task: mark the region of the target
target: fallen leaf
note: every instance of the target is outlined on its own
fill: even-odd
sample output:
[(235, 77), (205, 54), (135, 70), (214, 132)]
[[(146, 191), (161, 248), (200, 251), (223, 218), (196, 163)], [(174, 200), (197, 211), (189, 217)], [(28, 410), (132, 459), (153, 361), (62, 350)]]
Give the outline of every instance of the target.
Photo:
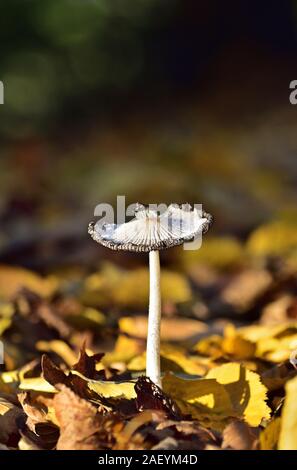
[(142, 411), (147, 409), (152, 410), (158, 410), (162, 411), (169, 417), (174, 417), (176, 418), (180, 416), (180, 412), (178, 408), (172, 399), (168, 396), (166, 396), (164, 392), (147, 377), (139, 377), (136, 383), (135, 388), (137, 398), (136, 402), (138, 411)]
[(136, 398), (136, 394), (134, 389), (135, 383), (131, 381), (131, 382), (124, 381), (120, 382), (93, 380), (89, 379), (78, 372), (74, 370), (70, 374), (76, 375), (85, 381), (87, 385), (88, 389), (105, 398), (118, 398), (116, 399), (124, 398), (130, 400)]
[(283, 220), (277, 220), (259, 227), (251, 235), (247, 242), (247, 248), (250, 254), (258, 256), (286, 255), (296, 248), (297, 244), (297, 232), (296, 223), (294, 222)]
[[(178, 372), (182, 371), (190, 375), (204, 375), (208, 368), (205, 362), (201, 357), (199, 361), (196, 356), (192, 356), (189, 354), (187, 354), (186, 350), (180, 347), (169, 345), (171, 344), (163, 344), (160, 349), (161, 363), (161, 368), (162, 372), (170, 371), (174, 372)], [(144, 371), (146, 367), (146, 353), (143, 354), (134, 358), (129, 362), (127, 366), (128, 370), (139, 371)]]
[(23, 268), (0, 265), (0, 298), (5, 300), (9, 300), (15, 296), (19, 292), (24, 288), (32, 291), (45, 298), (50, 296), (54, 292), (56, 288), (56, 284), (50, 279), (43, 278), (36, 274), (30, 271)]
[(145, 348), (145, 343), (141, 340), (136, 339), (127, 337), (126, 335), (120, 334), (118, 337), (113, 351), (106, 353), (101, 362), (106, 366), (111, 366), (118, 363), (127, 363), (133, 359), (136, 356), (143, 352)]
[(42, 377), (35, 377), (33, 378), (27, 378), (23, 379), (19, 385), (19, 389), (22, 390), (28, 390), (40, 392), (45, 393), (56, 393), (56, 389), (45, 379)]
[(207, 379), (188, 379), (180, 378), (172, 374), (165, 374), (162, 382), (164, 392), (174, 399), (184, 415), (190, 415), (195, 419), (199, 420), (208, 427), (213, 424), (215, 428), (220, 427), (219, 421), (222, 421), (234, 414), (233, 407), (229, 395), (223, 386), (217, 380), (209, 378)]
[[(47, 355), (43, 355), (42, 358), (41, 364), (42, 368), (43, 379), (49, 386), (51, 388), (56, 387), (57, 384), (63, 384), (69, 386), (70, 386), (70, 380), (68, 376), (57, 366), (53, 363)], [(57, 390), (54, 388), (55, 392)], [(42, 379), (41, 377), (40, 380)]]
[(70, 368), (76, 361), (77, 357), (73, 350), (68, 346), (68, 344), (61, 340), (54, 340), (50, 341), (38, 341), (36, 345), (36, 347), (39, 351), (46, 352), (53, 352), (63, 359), (63, 360)]
[(265, 429), (261, 432), (259, 437), (260, 447), (261, 450), (277, 450), (277, 446), (279, 439), (280, 429), (281, 423), (281, 419), (282, 418), (279, 417), (272, 419), (267, 425)]
[[(198, 334), (205, 333), (208, 328), (206, 324), (197, 320), (177, 318), (163, 318), (161, 325), (161, 341), (182, 341), (195, 336)], [(124, 333), (142, 339), (146, 339), (147, 337), (148, 320), (147, 316), (134, 316), (132, 317), (124, 317), (120, 318), (119, 323), (120, 330)]]
[(229, 448), (235, 450), (254, 450), (257, 444), (258, 432), (256, 428), (252, 428), (246, 423), (239, 420), (232, 420), (226, 427), (223, 432), (223, 437), (222, 448), (225, 449)]
[(269, 419), (270, 415), (270, 410), (266, 402), (267, 398), (267, 390), (261, 381), (260, 376), (256, 373), (249, 370), (237, 363), (227, 363), (210, 370), (206, 376), (207, 379), (216, 379), (218, 383), (223, 385), (229, 396), (237, 417), (242, 417), (250, 426), (257, 427), (263, 419)]
[[(108, 262), (103, 268), (101, 272), (95, 273), (88, 277), (85, 281), (84, 289), (81, 296), (82, 303), (92, 306), (105, 306), (109, 304), (116, 304), (122, 307), (141, 308), (147, 308), (149, 293), (149, 274), (148, 269), (143, 268), (132, 270), (126, 270), (120, 269)], [(176, 272), (163, 270), (161, 288), (163, 302), (179, 303), (189, 301), (192, 296), (190, 285), (185, 277)]]
[(271, 275), (267, 270), (253, 269), (248, 269), (235, 276), (223, 290), (221, 294), (221, 300), (225, 303), (229, 304), (239, 312), (243, 311), (251, 307), (259, 296), (263, 294), (272, 284), (273, 280)]
[(16, 441), (17, 437), (19, 433), (19, 429), (18, 420), (22, 419), (25, 423), (25, 415), (23, 411), (18, 407), (1, 396), (0, 397), (0, 442), (3, 444), (8, 444), (10, 440)]
[(182, 253), (182, 260), (186, 268), (188, 269), (198, 264), (205, 264), (208, 266), (212, 266), (218, 269), (234, 269), (234, 267), (243, 264), (245, 257), (244, 247), (241, 244), (235, 237), (210, 237), (203, 241), (202, 247), (198, 250), (184, 250)]
[(240, 336), (232, 324), (228, 324), (224, 331), (224, 336), (222, 342), (222, 348), (225, 353), (237, 359), (247, 359), (253, 357), (255, 353), (256, 349), (256, 345), (250, 341)]
[(182, 439), (185, 440), (189, 439), (195, 443), (195, 448), (198, 450), (203, 450), (206, 445), (215, 444), (217, 440), (214, 434), (207, 429), (203, 427), (196, 421), (190, 421), (180, 420), (182, 421), (165, 420), (163, 419), (157, 426), (157, 430), (169, 429), (174, 432), (174, 437), (178, 440)]
[(297, 450), (297, 402), (296, 398), (297, 394), (297, 376), (286, 384), (285, 391), (286, 391), (285, 400), (282, 412), (281, 419), (281, 426), (278, 447), (279, 450)]
[(100, 430), (100, 420), (96, 408), (87, 401), (79, 397), (72, 391), (64, 385), (62, 385), (59, 392), (55, 396), (53, 404), (60, 427), (60, 436), (57, 443), (57, 450), (100, 450), (99, 443), (96, 432)]

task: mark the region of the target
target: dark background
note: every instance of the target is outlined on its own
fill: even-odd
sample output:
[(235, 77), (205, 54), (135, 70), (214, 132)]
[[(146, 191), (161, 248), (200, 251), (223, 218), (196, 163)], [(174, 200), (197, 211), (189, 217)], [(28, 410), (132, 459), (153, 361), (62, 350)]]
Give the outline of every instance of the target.
[(5, 104), (0, 106), (0, 261), (20, 264), (41, 269), (46, 265), (77, 260), (90, 262), (96, 248), (87, 237), (86, 228), (96, 204), (103, 202), (115, 203), (117, 195), (125, 195), (128, 202), (185, 202), (200, 203), (215, 216), (214, 234), (230, 234), (244, 240), (258, 225), (275, 220), (296, 220), (297, 144), (296, 126), (297, 110), (289, 101), (289, 83), (297, 77), (297, 5), (296, 1), (99, 0), (0, 0), (0, 76), (5, 88)]

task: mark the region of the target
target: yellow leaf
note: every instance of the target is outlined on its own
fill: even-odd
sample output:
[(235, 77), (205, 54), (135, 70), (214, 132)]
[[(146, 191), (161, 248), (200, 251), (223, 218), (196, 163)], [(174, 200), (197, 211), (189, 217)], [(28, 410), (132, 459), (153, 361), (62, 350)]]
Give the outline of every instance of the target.
[[(132, 270), (123, 270), (109, 263), (104, 265), (102, 271), (93, 274), (86, 279), (81, 298), (82, 302), (88, 305), (95, 306), (105, 306), (111, 303), (116, 304), (122, 307), (142, 308), (146, 308), (148, 304), (149, 292), (149, 276), (148, 269), (143, 268)], [(165, 302), (179, 303), (191, 300), (192, 295), (190, 286), (186, 278), (180, 274), (175, 272), (165, 270), (162, 272), (161, 287), (162, 299)]]
[(34, 292), (43, 297), (47, 297), (51, 295), (56, 288), (56, 284), (53, 280), (44, 278), (28, 270), (18, 267), (13, 267), (2, 265), (0, 268), (0, 299), (8, 300), (17, 294), (22, 288), (26, 288)]
[[(199, 364), (195, 362), (194, 358), (187, 356), (186, 352), (181, 348), (177, 348), (176, 346), (166, 345), (161, 345), (161, 357), (176, 364), (186, 373), (192, 375), (200, 375), (205, 372), (205, 367), (202, 368)], [(162, 369), (165, 370), (165, 368)]]
[(243, 263), (245, 253), (243, 248), (239, 241), (231, 237), (208, 237), (203, 243), (201, 248), (198, 250), (184, 250), (182, 253), (184, 263), (186, 267), (191, 267), (197, 264), (205, 264), (220, 269), (226, 269)]
[(145, 343), (139, 340), (122, 335), (119, 335), (116, 342), (114, 350), (105, 354), (101, 361), (104, 365), (109, 366), (113, 364), (120, 363), (127, 363), (133, 358), (143, 352), (145, 348)]
[(228, 394), (224, 387), (214, 379), (186, 379), (180, 378), (172, 374), (166, 374), (162, 381), (164, 392), (171, 396), (178, 404), (183, 412), (192, 415), (194, 419), (203, 420), (207, 424), (205, 421), (209, 420), (210, 422), (222, 420), (233, 415), (233, 408)]
[(9, 318), (0, 318), (0, 336), (2, 336), (6, 329), (7, 330), (11, 325), (12, 320)]
[[(115, 302), (121, 306), (145, 308), (148, 304), (149, 292), (149, 274), (147, 269), (139, 269), (132, 271), (126, 271), (119, 282), (113, 290), (113, 297)], [(164, 270), (162, 271), (161, 288), (161, 293), (163, 301), (177, 303), (189, 301), (191, 298), (191, 292), (189, 284), (185, 277), (177, 273)]]
[(261, 383), (260, 376), (256, 373), (249, 370), (237, 363), (227, 363), (215, 368), (211, 369), (205, 377), (209, 379), (215, 379), (221, 384), (222, 384), (229, 395), (232, 405), (237, 417), (243, 417), (246, 422), (252, 426), (257, 426), (261, 423), (262, 419), (269, 419), (270, 415), (270, 410), (266, 402), (266, 394), (267, 390), (265, 386)]
[[(208, 327), (206, 324), (201, 321), (183, 318), (163, 318), (161, 324), (161, 340), (168, 341), (181, 341), (206, 331)], [(146, 340), (147, 336), (148, 319), (147, 316), (141, 315), (136, 316), (119, 318), (119, 326), (121, 331), (129, 335)]]
[(208, 356), (214, 359), (219, 357), (223, 355), (222, 343), (223, 341), (222, 337), (218, 335), (211, 335), (199, 340), (193, 348), (193, 351), (203, 355)]
[(71, 371), (71, 374), (77, 375), (81, 378), (86, 381), (89, 389), (101, 396), (107, 398), (128, 399), (132, 399), (136, 398), (135, 386), (135, 382), (121, 382), (101, 381), (93, 380), (89, 379), (76, 371)]
[(71, 315), (67, 315), (67, 322), (73, 326), (78, 329), (88, 329), (97, 328), (105, 324), (106, 320), (105, 315), (100, 311), (94, 308), (89, 307), (81, 310), (79, 314)]
[(54, 387), (47, 382), (44, 378), (40, 377), (35, 377), (37, 378), (24, 378), (20, 383), (18, 388), (22, 390), (29, 390), (41, 392), (46, 393), (56, 393), (57, 391)]
[(127, 382), (110, 382), (88, 381), (88, 388), (98, 394), (106, 398), (116, 398), (118, 399), (123, 398), (128, 399), (132, 399), (136, 398), (136, 394), (134, 388), (135, 384)]
[(44, 352), (53, 352), (55, 353), (62, 358), (67, 365), (71, 367), (73, 365), (77, 362), (77, 356), (71, 348), (64, 341), (60, 340), (54, 340), (50, 341), (38, 341), (36, 345), (37, 350)]
[(131, 371), (144, 371), (146, 368), (146, 354), (145, 352), (133, 358), (127, 365), (127, 369)]
[(284, 255), (297, 248), (297, 227), (296, 222), (283, 220), (279, 220), (260, 227), (253, 232), (247, 243), (247, 248), (250, 253), (257, 256), (280, 255)]
[(243, 338), (256, 344), (256, 349), (255, 356), (277, 363), (289, 359), (292, 351), (297, 348), (297, 321), (293, 322), (287, 322), (280, 325), (269, 325), (265, 326), (259, 325), (254, 325), (238, 329), (238, 334)]
[(279, 438), (281, 419), (278, 417), (269, 422), (269, 423), (265, 429), (261, 432), (259, 437), (260, 443), (260, 449), (263, 450), (276, 450)]
[(229, 323), (224, 331), (224, 337), (222, 343), (222, 347), (225, 353), (234, 357), (238, 359), (247, 359), (253, 357), (257, 346), (250, 341), (241, 337), (238, 333), (233, 325)]
[[(185, 350), (182, 348), (174, 346), (167, 344), (163, 344), (160, 349), (161, 363), (161, 368), (162, 372), (170, 371), (177, 372), (183, 371), (184, 372), (191, 375), (204, 375), (208, 369), (207, 364), (210, 360), (203, 358), (198, 358), (194, 356), (187, 355)], [(127, 366), (128, 370), (140, 371), (144, 371), (146, 366), (146, 355), (144, 352), (143, 354), (135, 357), (129, 362)]]
[(297, 393), (297, 377), (289, 381), (285, 386), (286, 394), (284, 406), (282, 411), (281, 422), (281, 426), (279, 442), (278, 447), (279, 450), (297, 450), (297, 399), (296, 401)]

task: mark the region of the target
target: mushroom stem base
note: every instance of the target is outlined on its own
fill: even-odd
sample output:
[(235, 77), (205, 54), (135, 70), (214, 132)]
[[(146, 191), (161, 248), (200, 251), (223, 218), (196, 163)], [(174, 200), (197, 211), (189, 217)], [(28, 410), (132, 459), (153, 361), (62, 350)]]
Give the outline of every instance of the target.
[(147, 353), (146, 366), (146, 375), (157, 385), (161, 387), (160, 352), (160, 337), (161, 315), (161, 301), (160, 278), (160, 266), (159, 251), (151, 251), (149, 254), (150, 282), (149, 314), (148, 319)]

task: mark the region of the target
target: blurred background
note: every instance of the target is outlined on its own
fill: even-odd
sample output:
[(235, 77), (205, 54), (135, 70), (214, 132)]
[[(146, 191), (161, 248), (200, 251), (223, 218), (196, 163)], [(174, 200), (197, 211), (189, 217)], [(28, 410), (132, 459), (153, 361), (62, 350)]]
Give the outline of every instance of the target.
[[(289, 103), (289, 83), (297, 77), (297, 2), (293, 0), (270, 2), (228, 0), (224, 2), (215, 0), (0, 0), (0, 76), (5, 88), (5, 104), (0, 106), (0, 262), (21, 265), (42, 271), (62, 263), (92, 263), (95, 256), (111, 256), (90, 241), (86, 232), (96, 204), (103, 201), (115, 204), (117, 195), (125, 195), (127, 202), (182, 202), (201, 203), (216, 219), (211, 234), (245, 242), (257, 227), (273, 222), (294, 225), (296, 217), (297, 147), (297, 108)], [(263, 236), (273, 252), (274, 231)], [(293, 236), (285, 232), (284, 245)]]
[[(162, 340), (176, 343), (193, 336), (192, 346), (201, 334), (218, 333), (233, 337), (233, 326), (259, 321), (261, 325), (285, 324), (297, 319), (297, 159), (297, 106), (290, 104), (290, 82), (297, 79), (297, 1), (180, 0), (0, 0), (0, 80), (4, 83), (5, 101), (0, 110), (0, 334), (5, 343), (5, 368), (10, 371), (47, 351), (73, 359), (72, 349), (77, 351), (85, 341), (92, 351), (110, 351), (104, 362), (124, 371), (127, 364), (145, 350), (148, 295), (148, 255), (111, 251), (95, 243), (86, 232), (98, 203), (110, 203), (115, 206), (118, 195), (124, 195), (127, 203), (202, 203), (205, 210), (214, 216), (215, 223), (204, 238), (201, 250), (185, 251), (180, 246), (162, 252)], [(287, 360), (297, 343), (295, 337), (289, 348), (277, 342), (274, 350), (262, 356), (273, 361)], [(194, 351), (207, 355), (218, 352), (218, 337), (211, 336), (208, 344), (200, 343)], [(172, 370), (172, 350), (162, 351), (163, 357), (170, 357), (168, 370)], [(222, 353), (237, 354), (237, 343)], [(138, 370), (144, 367), (143, 363), (132, 366)], [(191, 373), (187, 367), (183, 362), (182, 370)]]

